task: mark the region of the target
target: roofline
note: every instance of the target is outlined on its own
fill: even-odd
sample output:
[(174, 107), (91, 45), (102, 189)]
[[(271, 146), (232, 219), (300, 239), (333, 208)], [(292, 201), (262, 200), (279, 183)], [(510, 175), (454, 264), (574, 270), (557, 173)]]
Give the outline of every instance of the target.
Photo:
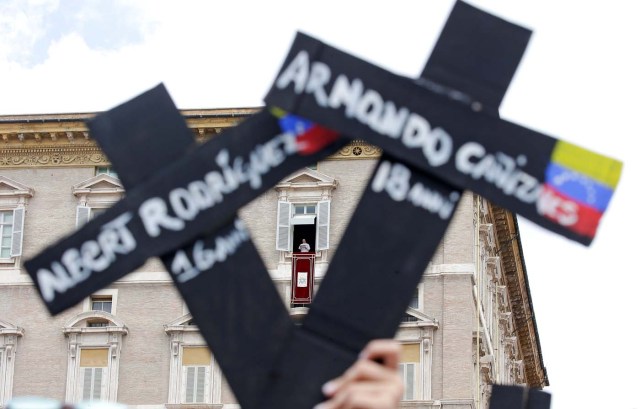
[(492, 212), (499, 244), (499, 254), (504, 270), (516, 327), (516, 332), (525, 363), (525, 375), (527, 383), (530, 387), (541, 388), (549, 385), (548, 375), (544, 364), (532, 299), (517, 219), (515, 214), (496, 205), (491, 203), (491, 212)]
[[(49, 114), (29, 114), (7, 115), (0, 115), (0, 123), (4, 124), (19, 123), (24, 123), (71, 122), (84, 121), (102, 113), (102, 111), (96, 112), (61, 113)], [(181, 114), (186, 118), (204, 118), (237, 117), (239, 118), (248, 117), (264, 107), (244, 107), (242, 108), (224, 108), (202, 109), (188, 109), (180, 110)]]

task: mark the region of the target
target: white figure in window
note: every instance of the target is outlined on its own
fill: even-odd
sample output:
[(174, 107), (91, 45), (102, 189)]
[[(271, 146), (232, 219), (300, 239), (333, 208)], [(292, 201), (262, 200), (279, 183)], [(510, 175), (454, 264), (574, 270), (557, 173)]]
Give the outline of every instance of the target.
[(310, 250), (310, 246), (306, 241), (305, 239), (302, 239), (302, 243), (298, 246), (300, 252), (309, 252)]

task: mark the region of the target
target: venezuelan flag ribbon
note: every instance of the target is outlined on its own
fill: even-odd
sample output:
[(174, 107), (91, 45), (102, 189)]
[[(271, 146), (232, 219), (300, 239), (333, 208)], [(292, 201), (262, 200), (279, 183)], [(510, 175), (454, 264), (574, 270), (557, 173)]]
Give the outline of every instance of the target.
[(538, 204), (551, 203), (562, 203), (562, 208), (552, 216), (545, 212), (545, 217), (568, 226), (572, 230), (579, 234), (593, 238), (600, 220), (610, 201), (620, 178), (622, 167), (621, 162), (564, 141), (558, 141), (553, 149), (549, 163), (546, 169), (543, 189)]
[(326, 146), (336, 141), (339, 137), (339, 133), (320, 126), (304, 118), (287, 112), (276, 107), (270, 108), (271, 114), (278, 118), (278, 122), (283, 132), (288, 132), (296, 135), (296, 146), (299, 154), (304, 155), (309, 155), (317, 152)]

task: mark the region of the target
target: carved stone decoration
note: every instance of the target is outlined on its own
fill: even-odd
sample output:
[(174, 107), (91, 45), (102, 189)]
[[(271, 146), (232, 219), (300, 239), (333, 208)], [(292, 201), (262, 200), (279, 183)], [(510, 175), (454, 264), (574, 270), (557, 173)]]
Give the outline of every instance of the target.
[(382, 152), (382, 149), (359, 140), (353, 140), (337, 152), (326, 159), (330, 160), (351, 159), (374, 159), (380, 157)]
[(513, 323), (512, 313), (510, 312), (501, 312), (499, 318), (499, 323), (501, 328), (505, 334), (511, 334), (514, 332)]
[(493, 372), (494, 366), (494, 355), (485, 355), (480, 357), (480, 371), (482, 378), (483, 382), (489, 384), (494, 383), (494, 376)]
[(487, 256), (494, 256), (496, 249), (496, 243), (495, 236), (493, 228), (493, 224), (488, 223), (484, 223), (479, 225), (479, 231), (481, 242), (486, 250)]
[(34, 149), (27, 148), (23, 149), (0, 149), (0, 168), (5, 167), (28, 167), (49, 166), (53, 165), (60, 166), (75, 166), (79, 165), (102, 166), (108, 166), (109, 162), (104, 154), (95, 146), (86, 146), (77, 148), (73, 147), (65, 148), (45, 147)]
[(496, 205), (490, 204), (490, 210), (493, 217), (494, 228), (496, 233), (497, 245), (500, 250), (501, 267), (504, 280), (502, 284), (506, 285), (510, 306), (513, 316), (513, 325), (518, 328), (517, 334), (519, 353), (526, 364), (524, 370), (529, 387), (542, 387), (549, 384), (544, 364), (537, 340), (537, 328), (534, 311), (531, 307), (529, 288), (527, 282), (527, 274), (521, 250), (522, 246), (518, 232), (518, 223), (515, 215)]
[(518, 356), (517, 343), (517, 337), (513, 336), (509, 336), (504, 338), (505, 349), (505, 353), (507, 357), (513, 360), (514, 359)]

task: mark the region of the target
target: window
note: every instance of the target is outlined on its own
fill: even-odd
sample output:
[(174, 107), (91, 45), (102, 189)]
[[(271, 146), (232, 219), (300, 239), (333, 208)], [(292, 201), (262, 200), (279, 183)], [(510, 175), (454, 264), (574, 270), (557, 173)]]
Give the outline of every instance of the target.
[(107, 348), (99, 348), (97, 349), (81, 349), (80, 354), (80, 368), (79, 387), (82, 391), (82, 400), (89, 401), (106, 399), (106, 385), (109, 349)]
[(330, 208), (330, 201), (325, 200), (314, 203), (305, 203), (299, 204), (282, 201), (278, 201), (277, 227), (277, 237), (276, 239), (277, 249), (283, 251), (296, 251), (303, 238), (310, 246), (310, 252), (329, 249), (329, 230)]
[(13, 211), (0, 211), (0, 258), (10, 258), (11, 256), (12, 243), (13, 231)]
[(90, 328), (98, 328), (105, 327), (109, 325), (109, 322), (105, 320), (101, 320), (97, 319), (99, 320), (88, 320), (87, 322), (87, 326)]
[(419, 309), (420, 304), (419, 301), (420, 298), (419, 295), (420, 294), (419, 285), (414, 291), (412, 298), (409, 304), (409, 307), (415, 309)]
[(65, 400), (69, 402), (100, 400), (113, 402), (117, 401), (119, 364), (121, 353), (123, 336), (128, 334), (128, 330), (125, 324), (112, 314), (101, 310), (89, 310), (75, 316), (65, 324), (63, 331), (68, 341), (68, 364)]
[(403, 400), (415, 402), (409, 405), (416, 405), (415, 401), (428, 401), (432, 399), (431, 392), (431, 384), (432, 362), (433, 358), (432, 349), (434, 333), (439, 325), (438, 321), (415, 309), (409, 309), (409, 313), (418, 319), (413, 322), (406, 322), (401, 324), (395, 338), (401, 343), (401, 353), (399, 363), (399, 373), (405, 386)]
[(96, 217), (122, 198), (125, 190), (119, 180), (113, 176), (113, 172), (104, 172), (74, 186), (72, 190), (73, 194), (78, 198), (78, 205), (76, 211), (76, 226), (79, 227)]
[(95, 170), (95, 174), (96, 176), (104, 174), (107, 175), (114, 177), (114, 178), (118, 178), (117, 173), (114, 171), (112, 167), (108, 166), (103, 166), (105, 167), (96, 167)]
[(27, 203), (27, 199), (33, 196), (33, 189), (30, 188), (3, 176), (0, 176), (0, 191), (2, 191), (2, 202), (0, 205), (0, 263), (5, 266), (14, 267), (16, 264), (17, 257), (21, 256), (22, 252), (23, 236), (25, 216), (25, 207)]
[(170, 363), (168, 404), (166, 406), (171, 408), (194, 404), (202, 408), (220, 407), (221, 397), (221, 384), (222, 374), (220, 368), (216, 365), (212, 355), (197, 326), (193, 324), (193, 317), (189, 313), (166, 325), (165, 332), (170, 336), (170, 348), (171, 354)]
[[(420, 284), (415, 290), (409, 303), (408, 307), (416, 310), (420, 310)], [(417, 317), (413, 315), (405, 313), (403, 317), (401, 322), (416, 322), (420, 320)]]
[(22, 253), (22, 248), (24, 221), (24, 215), (25, 211), (24, 207), (19, 207), (12, 210), (4, 210), (0, 211), (0, 259), (9, 260), (15, 257), (19, 257)]
[(108, 313), (112, 313), (112, 296), (92, 296), (91, 299), (91, 310), (96, 311), (103, 311)]
[(208, 402), (209, 398), (207, 385), (210, 384), (211, 363), (212, 359), (210, 351), (207, 347), (183, 347), (182, 354), (182, 385), (181, 389), (182, 403), (203, 403)]
[(294, 217), (298, 216), (307, 215), (311, 215), (315, 216), (316, 210), (316, 206), (311, 204), (298, 204), (294, 205)]
[(0, 320), (0, 407), (3, 407), (12, 397), (13, 385), (14, 365), (16, 352), (18, 345), (18, 339), (24, 335), (24, 330), (21, 328), (7, 322)]
[(84, 300), (83, 307), (83, 311), (87, 312), (94, 311), (100, 311), (115, 315), (117, 307), (118, 291), (117, 289), (103, 289), (96, 292)]
[(420, 343), (413, 343), (411, 344), (403, 344), (400, 360), (399, 369), (398, 369), (401, 377), (404, 383), (404, 391), (403, 400), (415, 400), (419, 399), (420, 393), (420, 376), (421, 360)]
[(101, 208), (97, 207), (81, 206), (77, 206), (76, 213), (76, 227), (79, 227), (83, 225), (94, 218), (103, 213), (107, 210), (107, 207)]
[[(282, 252), (290, 253), (297, 250), (303, 239), (311, 246), (310, 251), (318, 254), (316, 260), (323, 262), (328, 262), (328, 255), (326, 251), (330, 248), (330, 205), (333, 192), (337, 186), (337, 180), (312, 169), (306, 168), (295, 173), (277, 185), (278, 199), (276, 217), (276, 249)], [(284, 257), (290, 257), (290, 254), (280, 253), (280, 263), (286, 262)]]

